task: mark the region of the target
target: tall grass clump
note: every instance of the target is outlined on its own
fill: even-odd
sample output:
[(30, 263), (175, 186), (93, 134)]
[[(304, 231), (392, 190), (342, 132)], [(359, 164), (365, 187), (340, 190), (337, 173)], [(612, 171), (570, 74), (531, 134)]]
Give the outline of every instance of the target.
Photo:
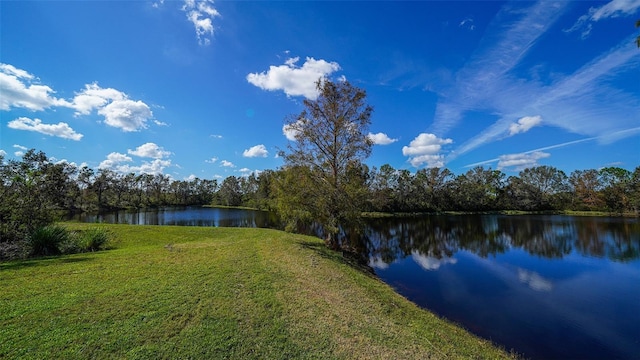
[[(55, 224), (42, 227), (35, 230), (28, 239), (27, 244), (30, 256), (50, 256), (64, 254), (72, 254), (77, 253), (92, 252), (106, 249), (112, 237), (110, 232), (106, 229), (102, 228), (93, 228), (77, 231), (71, 231), (60, 225)], [(17, 256), (7, 256), (7, 258), (20, 258)]]
[(49, 225), (36, 229), (31, 235), (28, 240), (31, 250), (30, 254), (33, 256), (44, 256), (57, 255), (61, 253), (60, 246), (70, 240), (70, 235), (66, 228), (55, 224), (53, 225)]
[(80, 242), (83, 251), (90, 252), (106, 249), (111, 238), (111, 233), (107, 230), (103, 228), (92, 228), (84, 231), (80, 233)]

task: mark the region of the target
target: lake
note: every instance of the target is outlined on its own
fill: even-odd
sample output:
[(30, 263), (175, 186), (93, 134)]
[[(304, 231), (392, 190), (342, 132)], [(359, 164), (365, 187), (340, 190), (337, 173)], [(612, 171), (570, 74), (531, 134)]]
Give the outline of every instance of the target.
[[(529, 215), (515, 216), (497, 215), (431, 215), (411, 218), (389, 218), (369, 220), (360, 246), (378, 277), (393, 287), (396, 291), (417, 304), (464, 327), (478, 335), (532, 359), (570, 358), (589, 359), (640, 359), (640, 223), (634, 218), (582, 217)], [(120, 212), (96, 216), (83, 216), (80, 221), (137, 224), (210, 226), (271, 227), (274, 219), (269, 213), (249, 210), (188, 207), (135, 212)]]

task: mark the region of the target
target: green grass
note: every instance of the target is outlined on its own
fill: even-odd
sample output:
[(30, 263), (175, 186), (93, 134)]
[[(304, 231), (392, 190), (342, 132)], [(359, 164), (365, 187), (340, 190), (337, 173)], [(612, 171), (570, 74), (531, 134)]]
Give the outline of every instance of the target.
[[(348, 264), (339, 253), (328, 251), (319, 239), (264, 229), (210, 228), (159, 226), (99, 225), (114, 235), (113, 250), (41, 259), (0, 263), (0, 358), (52, 359), (97, 358), (208, 358), (288, 359), (293, 358), (350, 359), (507, 358), (509, 354), (416, 306), (397, 294), (389, 287), (371, 275)], [(96, 224), (66, 224), (72, 230), (94, 229)]]

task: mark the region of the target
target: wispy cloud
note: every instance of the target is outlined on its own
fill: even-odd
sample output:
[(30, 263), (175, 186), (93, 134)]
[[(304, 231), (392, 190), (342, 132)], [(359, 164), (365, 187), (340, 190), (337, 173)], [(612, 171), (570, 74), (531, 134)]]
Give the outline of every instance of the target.
[(631, 15), (637, 11), (640, 7), (640, 0), (613, 0), (608, 3), (599, 7), (591, 7), (587, 14), (581, 15), (571, 28), (563, 30), (566, 32), (580, 31), (582, 39), (588, 38), (593, 28), (593, 23), (605, 19), (614, 17)]
[(472, 31), (476, 29), (473, 18), (468, 17), (466, 18), (460, 22), (458, 26), (461, 28), (468, 29), (466, 30)]
[[(612, 87), (612, 81), (640, 64), (640, 53), (633, 43), (634, 36), (622, 39), (619, 44), (584, 65), (573, 73), (565, 76), (556, 76), (552, 82), (545, 84), (516, 69), (528, 51), (562, 14), (567, 6), (567, 2), (544, 2), (540, 1), (525, 9), (525, 15), (505, 27), (505, 19), (511, 16), (511, 8), (507, 7), (498, 14), (489, 28), (478, 50), (466, 66), (457, 73), (453, 86), (440, 92), (432, 132), (441, 137), (463, 120), (471, 121), (464, 116), (469, 111), (483, 111), (492, 113), (498, 120), (475, 136), (463, 142), (448, 154), (446, 162), (486, 144), (525, 132), (542, 123), (562, 129), (568, 132), (589, 136), (617, 133), (621, 130), (637, 125), (637, 118), (629, 115), (636, 113), (640, 105), (640, 96)], [(620, 133), (617, 138), (633, 135), (632, 133)], [(598, 137), (603, 143), (607, 137)]]
[(219, 12), (213, 7), (213, 0), (185, 0), (182, 10), (186, 13), (186, 17), (194, 26), (199, 45), (209, 45), (212, 37), (214, 33), (213, 18), (220, 16)]
[[(599, 136), (585, 138), (538, 148), (517, 154), (513, 154), (501, 155), (500, 157), (465, 165), (466, 168), (471, 167), (480, 166), (502, 161), (502, 160), (509, 159), (508, 156), (513, 156), (517, 155), (523, 157), (528, 154), (539, 153), (550, 150), (564, 147), (590, 141), (611, 142), (615, 141), (619, 139), (640, 134), (640, 127), (635, 127), (633, 128), (625, 129), (618, 131), (609, 133)], [(541, 159), (548, 156), (542, 156)]]
[[(438, 91), (441, 98), (437, 105), (432, 132), (441, 136), (445, 134), (459, 122), (466, 111), (473, 110), (488, 110), (507, 106), (514, 109), (518, 108), (523, 99), (518, 99), (517, 103), (510, 103), (501, 97), (508, 96), (510, 90), (515, 84), (510, 83), (509, 73), (520, 61), (536, 42), (563, 13), (568, 4), (563, 1), (552, 2), (540, 1), (525, 9), (515, 8), (519, 3), (505, 6), (490, 25), (482, 42), (470, 60), (456, 75), (452, 87)], [(509, 25), (504, 24), (514, 17), (519, 17)]]

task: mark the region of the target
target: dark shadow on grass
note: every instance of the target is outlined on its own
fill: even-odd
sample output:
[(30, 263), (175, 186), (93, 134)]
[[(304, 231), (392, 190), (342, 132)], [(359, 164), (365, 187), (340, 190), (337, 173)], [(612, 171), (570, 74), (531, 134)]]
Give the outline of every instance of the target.
[(375, 273), (372, 267), (368, 266), (368, 259), (365, 255), (349, 251), (336, 251), (328, 249), (324, 243), (307, 241), (297, 241), (303, 248), (311, 250), (320, 256), (338, 263), (345, 264), (375, 277)]
[(94, 259), (91, 257), (42, 257), (40, 258), (31, 259), (23, 260), (17, 260), (5, 262), (0, 262), (0, 271), (7, 270), (17, 270), (25, 268), (44, 266), (52, 266), (60, 264), (76, 263), (89, 261)]

